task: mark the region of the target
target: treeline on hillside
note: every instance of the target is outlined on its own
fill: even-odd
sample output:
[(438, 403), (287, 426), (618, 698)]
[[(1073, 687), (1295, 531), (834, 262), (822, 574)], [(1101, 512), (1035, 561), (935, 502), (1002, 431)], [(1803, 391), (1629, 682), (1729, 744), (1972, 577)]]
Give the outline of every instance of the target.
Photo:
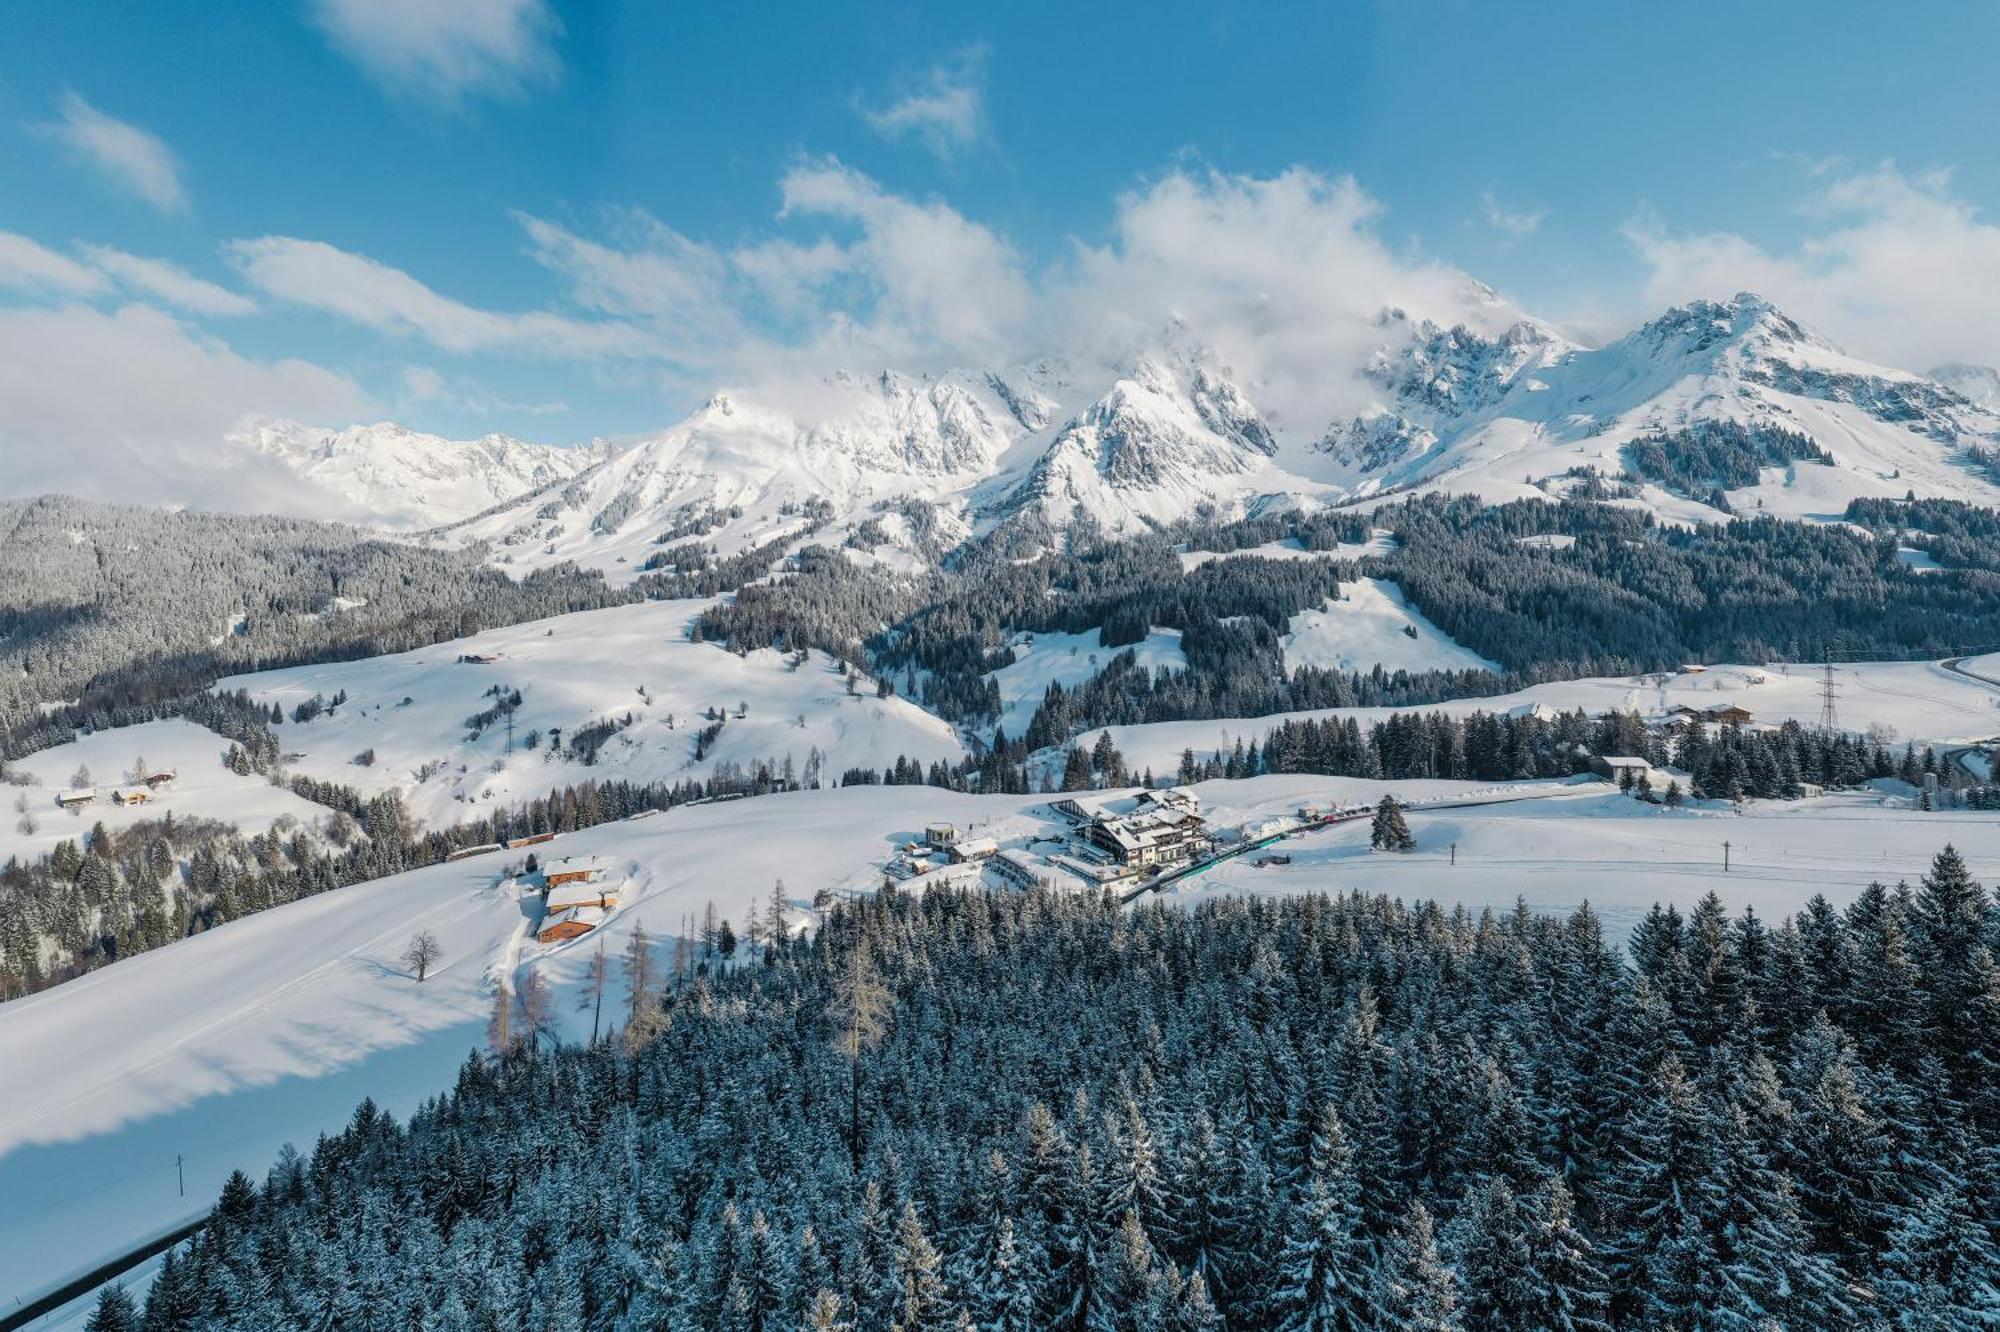
[[(1358, 514), (1266, 516), (1236, 524), (1199, 523), (1115, 543), (1081, 533), (1025, 557), (1010, 533), (963, 548), (943, 571), (910, 582), (821, 551), (790, 577), (751, 587), (701, 618), (698, 633), (735, 649), (816, 647), (873, 667), (914, 698), (962, 725), (985, 728), (1001, 713), (992, 672), (1010, 663), (1014, 634), (1103, 630), (1109, 669), (1099, 678), (1050, 695), (1034, 737), (1049, 744), (1104, 725), (1245, 716), (1353, 705), (1403, 706), (1510, 690), (1543, 680), (1672, 668), (1684, 662), (1926, 657), (2000, 641), (2000, 557), (1960, 555), (1988, 533), (1995, 516), (1962, 505), (1855, 503), (1848, 518), (1872, 530), (1754, 518), (1686, 529), (1662, 527), (1638, 510), (1585, 502), (1523, 501), (1501, 506), (1432, 495)], [(1281, 642), (1293, 615), (1337, 595), (1338, 584), (1366, 576), (1390, 579), (1443, 632), (1506, 670), (1353, 674), (1284, 664)], [(1364, 539), (1375, 526), (1393, 535), (1387, 553), (1356, 560), (1282, 561), (1238, 555), (1183, 570), (1175, 543), (1236, 552), (1281, 539), (1322, 550)], [(1141, 670), (1116, 654), (1155, 626), (1180, 629), (1188, 668)], [(1899, 539), (1932, 545), (1953, 571), (1916, 574), (1895, 558)], [(1547, 535), (1573, 538), (1563, 549), (1526, 540)], [(1906, 530), (1919, 521), (1934, 538)]]
[(1928, 772), (1953, 787), (1966, 780), (1933, 751), (1906, 746), (1901, 753), (1847, 732), (1829, 736), (1789, 721), (1770, 731), (1754, 731), (1739, 726), (1681, 723), (1650, 729), (1635, 712), (1592, 717), (1579, 710), (1548, 717), (1474, 712), (1460, 719), (1439, 712), (1398, 714), (1364, 727), (1356, 718), (1287, 719), (1266, 733), (1261, 749), (1255, 741), (1199, 762), (1191, 751), (1183, 755), (1179, 780), (1255, 776), (1265, 772), (1306, 773), (1386, 779), (1440, 778), (1491, 781), (1560, 777), (1591, 771), (1592, 757), (1634, 757), (1689, 773), (1688, 794), (1698, 798), (1796, 799), (1807, 785), (1854, 788), (1871, 779), (1897, 778), (1917, 786)]
[(2000, 1317), (2000, 1009), (1995, 906), (1948, 848), (1917, 888), (1872, 886), (1843, 914), (1821, 899), (1776, 928), (1709, 895), (1687, 915), (1657, 909), (1634, 933), (1630, 966), (1605, 941), (1594, 913), (1481, 915), (1358, 896), (1232, 899), (1127, 912), (1093, 896), (889, 892), (833, 911), (817, 935), (662, 991), (643, 938), (627, 965), (627, 1039), (555, 1048), (532, 1038), (464, 1063), (455, 1086), (400, 1124), (368, 1103), (306, 1154), (286, 1150), (260, 1183), (233, 1177), (198, 1236), (174, 1251), (148, 1292), (143, 1326), (157, 1332), (248, 1326), (611, 1329), (1027, 1329), (1515, 1332), (1519, 1329), (1975, 1329)]
[[(414, 547), (378, 538), (358, 529), (298, 520), (108, 506), (61, 497), (0, 502), (0, 725), (6, 753), (17, 757), (87, 729), (164, 714), (227, 673), (402, 651), (499, 625), (635, 600), (643, 593), (607, 587), (600, 575), (565, 566), (515, 580), (482, 564), (475, 554)], [(43, 718), (41, 705), (72, 703)]]
[(1678, 431), (1643, 436), (1627, 445), (1624, 452), (1629, 469), (1642, 479), (1654, 482), (1671, 493), (1709, 503), (1727, 512), (1729, 507), (1722, 491), (1756, 485), (1763, 467), (1786, 467), (1798, 461), (1831, 467), (1835, 459), (1805, 434), (1766, 423), (1748, 425), (1727, 421), (1700, 421)]

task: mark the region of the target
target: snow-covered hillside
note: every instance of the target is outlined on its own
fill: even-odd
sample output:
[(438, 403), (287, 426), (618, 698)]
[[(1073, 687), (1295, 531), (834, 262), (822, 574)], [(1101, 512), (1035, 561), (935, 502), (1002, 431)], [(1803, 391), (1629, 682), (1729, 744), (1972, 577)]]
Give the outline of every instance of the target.
[[(246, 689), (259, 703), (283, 707), (287, 720), (276, 728), (290, 771), (357, 787), (368, 794), (394, 789), (426, 824), (445, 827), (499, 803), (521, 802), (563, 785), (594, 778), (668, 782), (712, 776), (727, 764), (746, 775), (762, 762), (806, 779), (816, 760), (819, 779), (831, 785), (847, 767), (882, 768), (904, 755), (928, 763), (961, 758), (963, 749), (949, 725), (899, 696), (880, 698), (867, 680), (851, 695), (833, 659), (814, 652), (802, 663), (770, 649), (741, 656), (686, 636), (704, 601), (641, 603), (523, 623), (401, 654), (230, 677), (218, 689)], [(347, 701), (308, 722), (290, 720), (298, 704), (344, 693)], [(614, 732), (591, 748), (588, 727), (607, 722)]]
[[(1635, 711), (1650, 721), (1665, 721), (1675, 709), (1735, 705), (1750, 710), (1754, 724), (1818, 724), (1821, 713), (1823, 676), (1811, 665), (1716, 666), (1697, 673), (1587, 678), (1547, 683), (1496, 697), (1450, 700), (1420, 709), (1461, 717), (1476, 711), (1506, 713), (1538, 708), (1550, 712), (1580, 709), (1593, 716), (1612, 711)], [(1834, 669), (1839, 724), (1858, 733), (1875, 726), (1884, 744), (1966, 745), (2000, 736), (2000, 687), (1930, 662), (1839, 663)], [(1185, 749), (1200, 757), (1230, 750), (1237, 741), (1262, 743), (1269, 731), (1288, 718), (1354, 717), (1364, 726), (1406, 709), (1383, 707), (1315, 710), (1261, 717), (1151, 723), (1109, 728), (1115, 743), (1134, 770), (1173, 771)], [(2000, 682), (2000, 656), (1964, 662), (1965, 667)]]
[[(135, 823), (165, 817), (210, 819), (234, 825), (247, 835), (259, 833), (288, 817), (307, 826), (317, 824), (329, 811), (257, 776), (236, 774), (221, 761), (230, 742), (204, 728), (183, 720), (171, 719), (100, 731), (30, 755), (10, 765), (20, 785), (0, 787), (0, 861), (16, 856), (29, 861), (49, 853), (62, 839), (84, 840), (98, 822), (115, 835)], [(150, 773), (174, 773), (173, 780), (150, 792), (146, 804), (114, 803), (113, 792), (134, 789), (133, 773), (142, 767)], [(96, 798), (88, 805), (64, 810), (56, 798), (74, 791), (79, 784), (93, 788)]]
[[(1059, 824), (1041, 796), (971, 797), (924, 786), (815, 791), (678, 810), (562, 836), (546, 854), (601, 856), (623, 888), (621, 904), (598, 936), (551, 947), (523, 940), (534, 909), (499, 878), (506, 856), (473, 857), (331, 892), (254, 915), (0, 1007), (0, 1060), (11, 1094), (0, 1098), (0, 1299), (11, 1301), (205, 1208), (234, 1167), (258, 1177), (286, 1141), (308, 1151), (317, 1133), (341, 1126), (364, 1095), (399, 1117), (447, 1086), (467, 1052), (480, 1046), (495, 983), (531, 967), (554, 984), (556, 1025), (565, 1041), (587, 1038), (592, 1015), (578, 1004), (587, 964), (600, 942), (615, 957), (643, 926), (666, 966), (673, 938), (711, 904), (735, 922), (764, 907), (778, 878), (799, 921), (816, 890), (872, 887), (891, 849), (937, 819), (1004, 838), (1024, 838)], [(1520, 895), (1535, 909), (1566, 910), (1588, 897), (1618, 939), (1654, 899), (1690, 903), (1712, 888), (1772, 922), (1819, 891), (1843, 903), (1871, 878), (1915, 880), (1941, 843), (1953, 841), (1988, 882), (2000, 860), (2000, 815), (1914, 813), (1880, 808), (1865, 794), (1751, 809), (1745, 817), (1707, 810), (1664, 811), (1591, 787), (1530, 789), (1547, 801), (1427, 813), (1423, 801), (1510, 793), (1460, 782), (1394, 783), (1420, 845), (1412, 856), (1368, 855), (1365, 822), (1288, 842), (1292, 865), (1260, 868), (1241, 860), (1193, 881), (1171, 900), (1192, 902), (1213, 891), (1312, 892), (1359, 888), (1509, 910)], [(1334, 778), (1266, 777), (1198, 788), (1218, 825), (1259, 821), (1308, 804), (1377, 799), (1386, 784)], [(443, 961), (421, 985), (399, 959), (417, 929), (437, 935)], [(1736, 849), (1732, 872), (1723, 874), (1719, 845), (1727, 837)]]
[(1341, 587), (1341, 599), (1318, 609), (1295, 614), (1282, 643), (1286, 670), (1310, 665), (1345, 672), (1365, 672), (1378, 665), (1387, 671), (1500, 670), (1499, 665), (1458, 644), (1407, 602), (1400, 589), (1392, 582), (1363, 578)]
[(450, 440), (387, 423), (354, 426), (338, 431), (318, 429), (281, 419), (250, 422), (229, 438), (233, 444), (281, 462), (328, 499), (329, 509), (313, 516), (342, 518), (394, 529), (419, 529), (454, 522), (576, 474), (602, 458), (602, 450), (533, 444), (497, 434), (474, 440)]
[(1143, 641), (1117, 648), (1104, 647), (1101, 629), (1079, 634), (1056, 633), (1020, 634), (1010, 645), (1016, 660), (988, 676), (999, 689), (1002, 711), (998, 724), (1008, 736), (1018, 738), (1025, 732), (1051, 683), (1058, 683), (1069, 690), (1094, 677), (1118, 653), (1131, 648), (1139, 670), (1149, 672), (1162, 667), (1184, 670), (1187, 664), (1179, 630), (1153, 629)]

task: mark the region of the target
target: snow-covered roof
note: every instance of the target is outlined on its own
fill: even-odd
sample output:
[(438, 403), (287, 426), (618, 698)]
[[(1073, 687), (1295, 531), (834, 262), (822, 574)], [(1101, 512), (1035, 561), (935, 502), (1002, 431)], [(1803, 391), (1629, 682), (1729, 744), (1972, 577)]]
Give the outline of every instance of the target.
[(552, 915), (558, 912), (586, 905), (595, 905), (603, 901), (617, 901), (617, 890), (615, 886), (593, 883), (572, 883), (557, 886), (549, 891), (547, 902), (548, 912)]
[(594, 929), (606, 919), (607, 911), (595, 906), (579, 906), (557, 916), (553, 913), (546, 917), (541, 928), (543, 932), (558, 925), (581, 925), (588, 929)]

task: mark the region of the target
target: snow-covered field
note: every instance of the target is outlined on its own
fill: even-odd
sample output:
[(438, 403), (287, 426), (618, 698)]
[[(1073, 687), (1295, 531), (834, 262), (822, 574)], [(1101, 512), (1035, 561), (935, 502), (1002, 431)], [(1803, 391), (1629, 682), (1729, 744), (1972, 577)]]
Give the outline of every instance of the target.
[[(26, 861), (47, 854), (63, 839), (80, 839), (100, 820), (113, 834), (132, 824), (172, 813), (181, 818), (193, 816), (234, 824), (247, 834), (261, 832), (286, 815), (311, 824), (328, 811), (256, 776), (237, 775), (221, 762), (229, 741), (197, 725), (176, 718), (98, 732), (27, 756), (11, 767), (34, 780), (22, 787), (0, 787), (0, 860), (17, 855)], [(131, 784), (125, 779), (140, 761), (151, 770), (177, 771), (176, 779), (144, 805), (121, 806), (112, 802), (110, 791)], [(80, 768), (87, 768), (98, 797), (93, 804), (73, 811), (57, 807), (56, 796), (70, 788)], [(22, 827), (24, 817), (36, 826), (31, 833)]]
[[(1022, 736), (1052, 682), (1070, 689), (1094, 677), (1123, 648), (1104, 647), (1101, 629), (1079, 634), (1051, 633), (1018, 635), (1012, 644), (1017, 660), (989, 676), (1000, 688), (1003, 709), (999, 724), (1011, 738)], [(1186, 663), (1178, 630), (1154, 628), (1143, 642), (1131, 645), (1140, 668), (1149, 672), (1161, 666), (1184, 670)]]
[[(710, 776), (720, 764), (791, 763), (802, 776), (817, 749), (829, 784), (851, 765), (880, 769), (904, 754), (925, 762), (957, 759), (964, 751), (949, 725), (899, 696), (879, 700), (870, 681), (851, 697), (832, 659), (816, 652), (798, 667), (776, 650), (740, 655), (686, 638), (687, 627), (706, 601), (645, 602), (510, 626), (402, 654), (231, 677), (217, 688), (248, 689), (257, 701), (282, 705), (288, 718), (277, 730), (290, 770), (355, 786), (366, 793), (399, 790), (415, 815), (431, 825), (454, 824), (492, 802), (517, 802), (590, 777), (669, 781)], [(566, 744), (581, 726), (630, 714), (634, 722), (606, 741), (590, 766), (555, 749), (555, 730)], [(499, 718), (472, 740), (467, 719), (493, 706), (495, 686), (523, 696), (511, 729)], [(319, 694), (329, 699), (342, 690), (348, 700), (333, 713), (302, 724), (289, 720), (293, 707)], [(728, 713), (719, 737), (699, 761), (693, 751), (711, 708)], [(484, 664), (461, 662), (463, 654), (496, 658)], [(356, 764), (355, 757), (373, 750), (373, 765)]]
[(1388, 671), (1462, 670), (1467, 669), (1500, 670), (1499, 665), (1456, 643), (1409, 603), (1393, 582), (1364, 578), (1341, 585), (1341, 600), (1293, 616), (1283, 643), (1284, 663), (1288, 671), (1306, 665), (1346, 671), (1367, 671), (1378, 664)]
[(1396, 549), (1395, 537), (1385, 530), (1377, 530), (1367, 542), (1340, 543), (1328, 550), (1308, 549), (1295, 539), (1291, 538), (1225, 553), (1202, 550), (1180, 551), (1179, 558), (1184, 571), (1190, 571), (1214, 560), (1248, 556), (1270, 559), (1352, 559), (1387, 555)]
[[(481, 1042), (496, 979), (520, 966), (537, 968), (554, 984), (563, 1039), (587, 1037), (591, 1016), (577, 1007), (585, 964), (600, 943), (615, 956), (641, 924), (661, 950), (711, 903), (738, 925), (766, 904), (777, 879), (801, 921), (816, 891), (870, 889), (891, 849), (939, 818), (1011, 842), (1056, 830), (1043, 796), (971, 797), (924, 786), (828, 790), (693, 807), (564, 836), (543, 854), (601, 854), (625, 886), (621, 904), (598, 935), (551, 947), (523, 940), (531, 916), (499, 874), (512, 857), (495, 854), (428, 868), (272, 909), (0, 1008), (0, 1060), (11, 1094), (0, 1098), (0, 1302), (41, 1287), (206, 1206), (231, 1168), (260, 1172), (285, 1141), (305, 1149), (367, 1095), (399, 1115), (448, 1084), (459, 1061)], [(1955, 842), (1982, 877), (2000, 873), (2000, 815), (1916, 814), (1871, 794), (1727, 811), (1666, 811), (1605, 792), (1598, 784), (1533, 784), (1521, 790), (1547, 799), (1474, 809), (1426, 810), (1429, 801), (1505, 796), (1509, 789), (1450, 782), (1395, 782), (1421, 849), (1408, 857), (1367, 853), (1365, 822), (1288, 840), (1293, 865), (1259, 870), (1238, 860), (1189, 882), (1169, 899), (1189, 902), (1209, 893), (1373, 890), (1506, 909), (1521, 895), (1537, 908), (1567, 909), (1588, 896), (1618, 938), (1654, 899), (1689, 903), (1709, 888), (1774, 920), (1817, 891), (1841, 902), (1870, 878), (1915, 877), (1942, 843)], [(1201, 786), (1217, 827), (1380, 796), (1384, 783), (1297, 775)], [(419, 986), (398, 959), (415, 930), (431, 929), (443, 944), (443, 964)], [(1732, 842), (1732, 873), (1721, 871), (1723, 840)], [(176, 1191), (176, 1157), (186, 1171), (187, 1195)]]
[[(1736, 704), (1753, 712), (1753, 724), (1780, 724), (1790, 719), (1816, 727), (1821, 713), (1823, 674), (1810, 664), (1760, 666), (1714, 666), (1697, 673), (1588, 678), (1544, 684), (1496, 697), (1455, 700), (1414, 709), (1375, 708), (1327, 709), (1269, 716), (1142, 724), (1110, 728), (1114, 741), (1134, 770), (1172, 771), (1185, 748), (1201, 757), (1264, 737), (1280, 720), (1354, 716), (1364, 725), (1400, 710), (1438, 711), (1461, 717), (1474, 711), (1507, 712), (1536, 706), (1557, 711), (1582, 709), (1591, 714), (1633, 710), (1650, 719), (1664, 718), (1673, 708)], [(1856, 732), (1878, 725), (1885, 743), (1949, 744), (1983, 740), (2000, 734), (2000, 685), (1966, 677), (1935, 662), (1838, 663), (1834, 668), (1839, 723)], [(1963, 666), (2000, 682), (2000, 655), (1967, 660)]]

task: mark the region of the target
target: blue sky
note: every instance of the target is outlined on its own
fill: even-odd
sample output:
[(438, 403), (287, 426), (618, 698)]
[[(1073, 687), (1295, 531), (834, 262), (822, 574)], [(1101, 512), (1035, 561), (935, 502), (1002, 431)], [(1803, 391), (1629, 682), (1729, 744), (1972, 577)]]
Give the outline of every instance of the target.
[(1086, 326), (1104, 347), (1170, 313), (1227, 325), (1248, 289), (1308, 291), (1288, 312), (1303, 326), (1340, 320), (1383, 295), (1450, 314), (1448, 273), (1465, 272), (1586, 339), (1618, 331), (1670, 300), (1754, 285), (1862, 353), (1922, 368), (1937, 359), (2000, 360), (2000, 321), (1975, 294), (2000, 276), (2000, 166), (1989, 143), (2000, 114), (2000, 5), (1329, 5), (572, 5), (546, 0), (281, 0), (255, 6), (110, 6), (15, 0), (0, 45), (0, 359), (0, 445), (12, 452), (108, 435), (190, 448), (241, 411), (293, 413), (326, 425), (386, 416), (451, 434), (499, 430), (558, 442), (669, 423), (714, 385), (814, 374), (838, 362), (935, 364), (1028, 353)]

